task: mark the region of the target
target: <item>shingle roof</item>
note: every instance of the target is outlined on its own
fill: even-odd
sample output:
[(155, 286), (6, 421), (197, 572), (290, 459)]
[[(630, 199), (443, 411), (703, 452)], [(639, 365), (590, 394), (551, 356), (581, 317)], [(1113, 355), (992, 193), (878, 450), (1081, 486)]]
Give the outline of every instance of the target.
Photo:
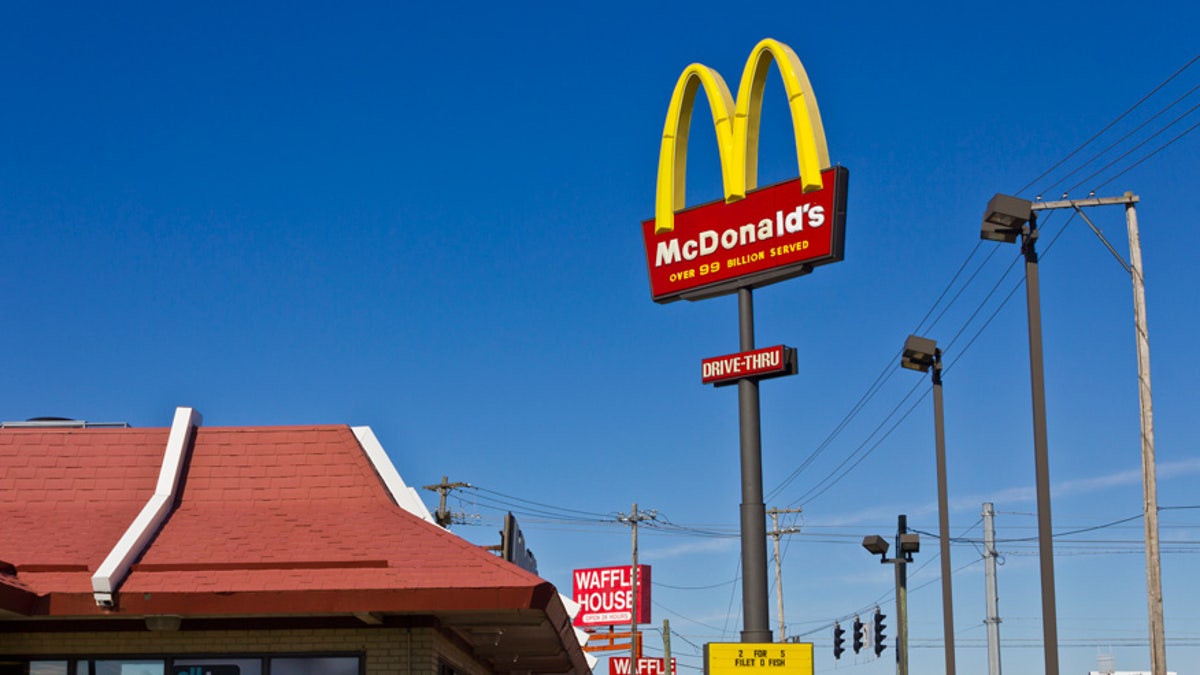
[[(425, 612), (461, 609), (480, 610), (538, 606), (553, 589), (548, 583), (397, 507), (348, 426), (198, 428), (177, 506), (121, 587), (120, 610), (137, 614), (211, 614), (339, 612)], [(101, 614), (91, 595), (90, 577), (153, 492), (169, 429), (4, 429), (0, 431), (0, 560), (9, 561), (17, 574), (0, 581), (11, 593), (35, 593), (50, 616)]]
[(262, 616), (293, 623), (317, 617), (380, 624), (391, 619), (441, 627), (497, 672), (519, 656), (524, 669), (533, 673), (584, 673), (590, 670), (566, 610), (553, 585), (428, 522), (424, 508), (392, 467), (369, 429), (341, 426), (194, 428), (200, 418), (189, 408), (178, 409), (173, 429), (55, 428), (0, 428), (0, 632), (45, 627), (47, 618), (70, 630), (89, 630), (90, 622), (177, 614), (185, 621), (261, 623)]

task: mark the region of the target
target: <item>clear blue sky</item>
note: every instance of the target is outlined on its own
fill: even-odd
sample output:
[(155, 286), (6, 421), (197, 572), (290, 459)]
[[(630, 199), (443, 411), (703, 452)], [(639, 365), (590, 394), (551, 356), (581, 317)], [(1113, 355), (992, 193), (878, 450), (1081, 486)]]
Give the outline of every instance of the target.
[[(845, 261), (755, 293), (758, 342), (798, 347), (802, 374), (761, 386), (767, 506), (804, 507), (783, 559), (788, 631), (816, 642), (817, 672), (893, 673), (893, 658), (832, 661), (830, 624), (879, 604), (894, 618), (891, 572), (858, 546), (864, 534), (892, 534), (898, 513), (924, 533), (937, 529), (929, 380), (895, 367), (903, 338), (918, 329), (946, 349), (946, 411), (953, 554), (959, 673), (986, 672), (980, 504), (995, 502), (1002, 541), (1035, 536), (1026, 318), (1020, 280), (1017, 247), (977, 242), (981, 210), (996, 191), (1037, 197), (1138, 194), (1147, 284), (1161, 506), (1200, 506), (1197, 375), (1200, 132), (1189, 134), (1118, 178), (1105, 182), (1200, 120), (1195, 112), (1120, 160), (1119, 155), (1200, 102), (1194, 93), (1090, 166), (1083, 163), (1200, 83), (1200, 64), (1188, 69), (1101, 138), (1042, 179), (1037, 178), (1197, 55), (1200, 8), (1178, 1), (1135, 9), (1126, 3), (880, 4), (579, 3), (319, 6), (306, 3), (81, 4), (5, 2), (0, 7), (0, 266), (0, 419), (53, 415), (165, 427), (176, 405), (196, 406), (209, 425), (370, 424), (410, 484), (469, 481), (450, 505), (481, 517), (453, 530), (478, 543), (495, 543), (503, 508), (514, 507), (545, 577), (569, 592), (571, 569), (627, 562), (630, 531), (612, 520), (633, 506), (656, 509), (665, 523), (642, 529), (641, 560), (654, 568), (654, 626), (669, 618), (683, 672), (699, 673), (701, 643), (735, 640), (741, 628), (737, 538), (738, 501), (736, 392), (700, 385), (700, 359), (738, 350), (735, 299), (657, 306), (650, 299), (638, 223), (652, 215), (659, 138), (671, 89), (684, 66), (699, 60), (736, 82), (749, 49), (767, 35), (791, 45), (805, 64), (822, 112), (832, 160), (851, 170)], [(1041, 270), (1054, 527), (1063, 532), (1105, 525), (1141, 513), (1135, 350), (1129, 277), (1080, 220), (1061, 212), (1045, 219)], [(1110, 651), (1122, 671), (1149, 667), (1140, 520), (1060, 538), (1055, 549), (1062, 673), (1085, 673)], [(1200, 673), (1199, 509), (1170, 508), (1161, 513), (1168, 663), (1179, 675)], [(1005, 670), (1041, 672), (1037, 549), (1027, 541), (1003, 541), (999, 584)], [(927, 536), (909, 580), (913, 672), (939, 672), (942, 662), (937, 543)], [(796, 175), (779, 79), (768, 81), (760, 175), (764, 184)], [(715, 147), (702, 106), (692, 132), (689, 197), (694, 204), (721, 196)], [(1128, 252), (1120, 207), (1089, 213), (1123, 256)]]

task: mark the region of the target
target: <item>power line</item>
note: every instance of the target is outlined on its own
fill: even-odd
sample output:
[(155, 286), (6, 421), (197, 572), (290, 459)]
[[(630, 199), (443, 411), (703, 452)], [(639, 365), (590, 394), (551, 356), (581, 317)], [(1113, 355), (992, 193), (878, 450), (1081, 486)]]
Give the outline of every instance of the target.
[(1118, 139), (1095, 154), (1091, 158), (1060, 178), (1054, 183), (1041, 190), (1043, 194), (1049, 192), (1078, 172), (1136, 134), (1156, 119), (1200, 89), (1200, 84), (1198, 84), (1160, 110)]
[(1099, 190), (1126, 173), (1143, 163), (1196, 129), (1200, 125), (1199, 121), (1187, 129), (1169, 141), (1146, 155), (1128, 167), (1114, 175), (1106, 181), (1096, 186), (1094, 189)]
[[(1173, 126), (1200, 108), (1200, 104), (1197, 104), (1178, 117), (1113, 160), (1068, 189), (1068, 193), (1073, 191), (1099, 175), (1130, 155)], [(1181, 138), (1195, 128), (1198, 125), (1194, 125), (1141, 160), (1122, 171), (1118, 176), (1130, 170), (1145, 160)]]
[(1114, 119), (1098, 132), (1048, 169), (1017, 191), (1016, 194), (1021, 194), (1051, 173), (1101, 136), (1153, 96), (1156, 93), (1181, 74), (1200, 59), (1200, 53), (1190, 60), (1139, 100), (1123, 113)]

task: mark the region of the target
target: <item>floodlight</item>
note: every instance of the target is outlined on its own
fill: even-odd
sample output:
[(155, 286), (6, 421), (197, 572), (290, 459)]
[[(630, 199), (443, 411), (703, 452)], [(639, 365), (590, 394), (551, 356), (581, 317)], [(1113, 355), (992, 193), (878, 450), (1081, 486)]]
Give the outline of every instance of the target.
[(864, 538), (862, 545), (865, 549), (874, 554), (886, 556), (889, 546), (888, 542), (879, 535), (871, 535)]
[(996, 194), (989, 203), (983, 218), (981, 230), (981, 239), (1013, 243), (1021, 233), (1022, 227), (1029, 222), (1032, 216), (1032, 202), (1022, 199), (1002, 194)]
[(902, 367), (923, 372), (927, 372), (934, 363), (937, 352), (936, 342), (932, 339), (911, 335), (906, 340), (902, 354), (901, 363)]

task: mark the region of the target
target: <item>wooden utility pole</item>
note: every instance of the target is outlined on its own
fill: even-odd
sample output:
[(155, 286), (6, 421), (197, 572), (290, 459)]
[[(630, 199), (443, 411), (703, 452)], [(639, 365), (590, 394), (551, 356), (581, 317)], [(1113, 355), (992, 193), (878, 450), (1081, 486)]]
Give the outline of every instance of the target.
[(987, 629), (988, 669), (989, 675), (1001, 675), (999, 632), (1000, 617), (998, 611), (998, 600), (996, 570), (996, 559), (998, 555), (995, 548), (994, 521), (995, 511), (991, 502), (983, 504), (984, 557), (985, 561), (985, 583), (987, 616), (985, 622)]
[(638, 523), (647, 520), (655, 520), (657, 513), (653, 510), (639, 514), (637, 502), (632, 507), (632, 515), (618, 514), (618, 521), (630, 524), (632, 528), (631, 602), (631, 624), (630, 664), (631, 674), (635, 673), (640, 652), (640, 641), (637, 634), (638, 606), (637, 602), (639, 585), (638, 572)]
[(424, 489), (437, 492), (439, 495), (439, 507), (435, 515), (435, 518), (438, 525), (448, 530), (454, 515), (447, 511), (446, 504), (446, 499), (449, 492), (455, 489), (466, 488), (472, 487), (469, 483), (461, 482), (448, 483), (448, 476), (443, 476), (440, 484), (422, 486)]
[[(663, 619), (663, 638), (664, 660), (664, 671), (670, 675), (675, 675), (672, 663), (670, 641), (670, 635), (669, 620)], [(631, 675), (636, 675), (635, 671), (631, 669)]]
[(783, 599), (781, 561), (779, 540), (782, 535), (801, 532), (799, 527), (788, 527), (780, 529), (778, 523), (778, 515), (782, 513), (799, 513), (803, 510), (799, 508), (789, 509), (770, 508), (767, 512), (771, 516), (772, 524), (772, 530), (765, 533), (773, 539), (777, 594), (777, 602), (779, 633), (778, 642), (784, 642), (786, 637), (785, 627), (784, 603)]
[(1141, 434), (1141, 452), (1144, 500), (1144, 526), (1146, 545), (1147, 588), (1150, 630), (1151, 668), (1153, 675), (1166, 675), (1166, 664), (1159, 538), (1156, 475), (1148, 334), (1140, 242), (1134, 196), (1132, 192), (1127, 192), (1125, 208), (1130, 251), (1130, 263), (1134, 300), (1138, 363)]

